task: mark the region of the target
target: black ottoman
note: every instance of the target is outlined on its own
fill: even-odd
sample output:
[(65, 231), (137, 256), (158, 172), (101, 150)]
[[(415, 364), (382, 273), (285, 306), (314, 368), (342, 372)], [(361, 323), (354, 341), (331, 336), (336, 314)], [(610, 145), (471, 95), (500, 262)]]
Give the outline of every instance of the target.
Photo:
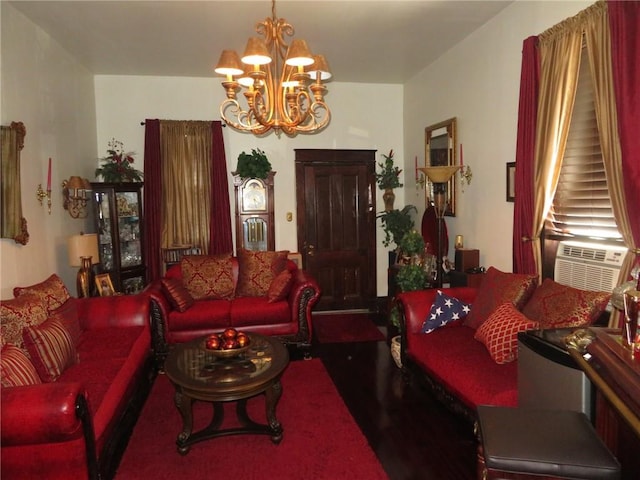
[(589, 480), (612, 480), (620, 478), (620, 464), (603, 443), (588, 419), (583, 413), (571, 411), (541, 410), (487, 406), (479, 406), (477, 410), (478, 414), (477, 434), (479, 443), (478, 452), (478, 478), (497, 479), (555, 478)]

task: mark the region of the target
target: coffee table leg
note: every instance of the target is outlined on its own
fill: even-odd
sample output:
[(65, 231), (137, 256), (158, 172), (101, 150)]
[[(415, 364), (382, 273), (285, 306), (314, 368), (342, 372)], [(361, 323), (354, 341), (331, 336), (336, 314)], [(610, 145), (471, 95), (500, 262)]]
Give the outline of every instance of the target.
[(282, 387), (280, 381), (278, 380), (271, 385), (265, 392), (266, 414), (267, 421), (272, 433), (271, 439), (274, 444), (279, 444), (282, 439), (283, 431), (282, 427), (276, 416), (276, 406), (282, 394)]
[(183, 394), (180, 390), (176, 390), (174, 398), (174, 402), (182, 418), (183, 424), (183, 429), (179, 434), (176, 441), (178, 452), (182, 455), (186, 455), (188, 452), (190, 447), (185, 444), (191, 435), (193, 426), (192, 409), (193, 399)]

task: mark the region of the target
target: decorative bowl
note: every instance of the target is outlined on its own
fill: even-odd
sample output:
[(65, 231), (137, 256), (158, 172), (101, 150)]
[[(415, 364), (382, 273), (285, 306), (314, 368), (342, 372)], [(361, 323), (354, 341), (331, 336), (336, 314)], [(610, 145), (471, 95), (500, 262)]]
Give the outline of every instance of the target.
[(231, 349), (210, 349), (206, 347), (206, 338), (202, 342), (202, 348), (207, 352), (219, 358), (232, 358), (238, 356), (247, 351), (251, 347), (250, 343), (242, 347), (235, 348)]

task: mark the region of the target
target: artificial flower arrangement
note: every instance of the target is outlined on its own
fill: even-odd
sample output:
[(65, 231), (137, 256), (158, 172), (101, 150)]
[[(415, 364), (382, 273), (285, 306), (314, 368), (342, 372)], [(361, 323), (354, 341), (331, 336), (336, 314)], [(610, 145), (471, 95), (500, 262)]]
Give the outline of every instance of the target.
[(396, 166), (394, 166), (393, 151), (391, 149), (388, 155), (382, 155), (385, 159), (385, 163), (377, 163), (380, 168), (380, 173), (375, 174), (378, 185), (381, 190), (398, 188), (403, 186), (399, 180), (399, 175), (403, 171)]
[(133, 167), (134, 157), (133, 159), (134, 152), (125, 152), (123, 142), (116, 140), (113, 137), (108, 143), (107, 156), (100, 159), (103, 165), (95, 170), (95, 177), (102, 176), (103, 181), (112, 183), (129, 182), (137, 182), (142, 181), (143, 173)]

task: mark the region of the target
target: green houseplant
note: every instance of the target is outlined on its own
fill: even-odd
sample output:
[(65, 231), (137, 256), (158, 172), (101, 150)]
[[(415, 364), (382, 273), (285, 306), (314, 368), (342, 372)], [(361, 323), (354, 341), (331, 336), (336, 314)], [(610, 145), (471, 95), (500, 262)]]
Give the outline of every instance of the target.
[(251, 178), (266, 179), (272, 167), (265, 153), (259, 149), (252, 149), (250, 154), (248, 154), (243, 151), (238, 157), (238, 161), (236, 171), (235, 173), (242, 178)]
[(406, 205), (400, 210), (396, 209), (379, 213), (376, 217), (381, 219), (383, 229), (385, 233), (385, 237), (383, 240), (383, 245), (388, 248), (392, 243), (399, 246), (401, 240), (407, 232), (411, 231), (414, 226), (414, 222), (411, 216), (411, 211), (417, 211), (416, 207), (412, 205)]
[(395, 198), (395, 195), (392, 189), (402, 187), (403, 185), (399, 180), (399, 175), (403, 171), (394, 165), (393, 150), (390, 150), (388, 155), (382, 155), (385, 159), (385, 163), (377, 163), (381, 170), (376, 175), (376, 180), (380, 189), (384, 190), (383, 199), (385, 206), (385, 211), (392, 211)]

